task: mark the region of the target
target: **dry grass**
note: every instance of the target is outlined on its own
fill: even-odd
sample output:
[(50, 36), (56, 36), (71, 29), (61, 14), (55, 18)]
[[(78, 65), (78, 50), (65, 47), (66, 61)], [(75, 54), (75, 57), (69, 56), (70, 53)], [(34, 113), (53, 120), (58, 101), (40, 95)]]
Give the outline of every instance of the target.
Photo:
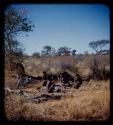
[(77, 70), (77, 66), (76, 68), (77, 61), (75, 57), (67, 56), (60, 57), (60, 56), (58, 57), (51, 57), (43, 58), (45, 57), (39, 58), (33, 58), (24, 60), (24, 65), (26, 69), (26, 71), (27, 73), (35, 76), (42, 75), (43, 70), (44, 71), (48, 71), (50, 73), (56, 74), (56, 73), (64, 71), (65, 69), (70, 70), (73, 72), (76, 72)]
[[(40, 121), (72, 121), (101, 120), (106, 120), (109, 118), (110, 112), (110, 81), (98, 81), (90, 80), (88, 83), (84, 82), (82, 86), (78, 89), (71, 88), (65, 93), (61, 93), (62, 97), (61, 100), (51, 100), (42, 103), (38, 103), (27, 99), (24, 96), (12, 93), (5, 93), (5, 108), (6, 118), (9, 120), (17, 121), (21, 120)], [(48, 72), (57, 73), (62, 71), (65, 69), (69, 71), (73, 74), (74, 73), (76, 73), (78, 67), (79, 72), (82, 74), (89, 74), (90, 70), (87, 68), (90, 68), (86, 64), (90, 63), (90, 59), (87, 58), (81, 62), (75, 57), (67, 57), (63, 56), (65, 57), (52, 57), (48, 58), (30, 59), (24, 60), (24, 65), (27, 73), (35, 76), (42, 75), (43, 70), (47, 70)], [(40, 85), (41, 87), (42, 83), (43, 82), (37, 81), (31, 85), (26, 86), (24, 89), (25, 90), (32, 94), (36, 94), (39, 93)], [(6, 67), (5, 74), (5, 87), (9, 87), (13, 89), (15, 85), (15, 79), (10, 76), (13, 75), (9, 73)]]
[[(31, 101), (25, 100), (27, 99), (22, 96), (21, 96), (13, 94), (7, 95), (5, 99), (5, 105), (6, 117), (10, 120), (32, 120), (39, 121), (37, 120), (51, 121), (55, 120), (60, 121), (66, 121), (91, 120), (104, 120), (108, 119), (110, 111), (110, 93), (109, 82), (101, 81), (101, 86), (99, 86), (95, 87), (91, 85), (87, 85), (82, 87), (78, 90), (77, 90), (73, 88), (68, 91), (65, 95), (64, 97), (62, 94), (62, 99), (58, 101), (58, 100), (44, 102), (42, 103), (38, 103)], [(92, 82), (95, 83), (95, 81)]]

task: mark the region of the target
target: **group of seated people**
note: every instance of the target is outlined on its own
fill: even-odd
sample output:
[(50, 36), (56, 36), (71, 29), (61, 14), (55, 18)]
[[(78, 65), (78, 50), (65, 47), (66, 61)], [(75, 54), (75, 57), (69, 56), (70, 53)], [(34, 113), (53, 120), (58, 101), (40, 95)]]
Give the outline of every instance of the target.
[[(43, 79), (44, 81), (42, 86), (47, 90), (45, 91), (50, 93), (54, 92), (56, 86), (57, 86), (54, 81), (54, 78), (51, 76), (50, 78), (48, 74), (46, 74), (48, 73), (44, 71), (43, 74)], [(70, 79), (71, 81), (72, 79), (71, 80), (67, 72), (63, 72), (65, 73), (62, 73), (57, 76), (58, 78), (59, 79), (60, 79), (62, 85), (59, 86), (60, 90), (59, 88), (57, 91), (63, 91), (61, 90), (60, 89), (65, 88), (67, 87), (65, 86), (69, 86)], [(75, 78), (73, 79), (74, 85), (74, 87), (78, 89), (81, 85), (82, 84), (82, 80), (79, 74), (76, 74), (76, 81)]]
[(21, 63), (14, 63), (14, 69), (16, 69), (17, 79), (17, 84), (16, 82), (17, 86), (17, 89), (22, 83), (22, 85), (32, 82), (34, 80), (43, 80), (43, 84), (42, 87), (45, 87), (47, 91), (48, 92), (52, 92), (56, 89), (54, 88), (58, 85), (56, 85), (54, 80), (59, 79), (61, 84), (63, 84), (58, 86), (62, 87), (61, 86), (65, 88), (65, 87), (70, 85), (70, 81), (74, 83), (76, 88), (78, 89), (81, 85), (82, 84), (82, 80), (79, 74), (75, 74), (77, 75), (74, 77), (73, 77), (69, 74), (66, 72), (60, 73), (56, 75), (51, 74), (47, 74), (47, 72), (45, 71), (43, 72), (43, 76), (39, 77), (41, 76), (36, 77), (28, 75), (26, 75), (24, 67)]

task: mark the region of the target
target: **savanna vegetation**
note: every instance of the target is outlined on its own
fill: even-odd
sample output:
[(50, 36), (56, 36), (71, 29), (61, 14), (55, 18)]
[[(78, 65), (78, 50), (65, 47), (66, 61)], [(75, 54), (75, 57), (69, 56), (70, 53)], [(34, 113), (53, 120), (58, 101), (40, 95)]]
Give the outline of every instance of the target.
[[(65, 46), (61, 47), (57, 50), (49, 45), (44, 46), (41, 53), (35, 52), (30, 56), (24, 53), (24, 49), (20, 46), (20, 42), (17, 41), (16, 36), (23, 32), (23, 33), (27, 32), (32, 31), (33, 27), (32, 22), (24, 16), (24, 14), (15, 10), (11, 7), (8, 7), (5, 13), (5, 27), (4, 31), (5, 37), (5, 81), (4, 85), (5, 97), (4, 96), (5, 103), (4, 108), (5, 106), (5, 115), (8, 120), (17, 121), (21, 120), (40, 121), (84, 121), (89, 120), (87, 121), (98, 120), (107, 120), (110, 115), (110, 54), (109, 47), (107, 50), (105, 45), (109, 45), (109, 41), (105, 40), (93, 41), (89, 42), (89, 46), (96, 52), (94, 54), (90, 54), (86, 52), (82, 54), (76, 54), (77, 48), (73, 50)], [(83, 79), (87, 79), (91, 76), (89, 80), (84, 80), (80, 88), (78, 89), (71, 87), (67, 87), (65, 92), (59, 93), (52, 93), (60, 96), (60, 99), (48, 100), (41, 102), (35, 97), (40, 94), (42, 85), (44, 80), (37, 80), (33, 82), (19, 88), (20, 89), (15, 89), (15, 85), (16, 81), (15, 75), (14, 68), (12, 64), (13, 61), (17, 61), (22, 63), (25, 69), (26, 74), (37, 77), (43, 75), (43, 71), (46, 71), (47, 73), (56, 74), (67, 71), (70, 75), (74, 76), (79, 73)], [(48, 95), (52, 95), (49, 92)]]

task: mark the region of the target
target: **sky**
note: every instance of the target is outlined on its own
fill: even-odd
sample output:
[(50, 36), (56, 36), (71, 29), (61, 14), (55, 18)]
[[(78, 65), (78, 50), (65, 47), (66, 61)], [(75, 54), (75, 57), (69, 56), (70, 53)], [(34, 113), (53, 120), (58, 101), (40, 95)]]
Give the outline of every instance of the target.
[(27, 13), (26, 12), (26, 17), (28, 17), (32, 22), (35, 27), (33, 32), (29, 32), (27, 38), (25, 34), (18, 36), (18, 41), (22, 43), (26, 54), (31, 55), (35, 52), (40, 52), (44, 49), (42, 48), (46, 45), (49, 45), (57, 50), (61, 47), (65, 46), (71, 48), (72, 51), (73, 49), (77, 50), (77, 53), (85, 53), (83, 52), (87, 51), (90, 53), (94, 52), (88, 45), (89, 42), (94, 41), (105, 39), (110, 40), (110, 14), (109, 9), (106, 5), (102, 4), (16, 4), (12, 6), (16, 9), (25, 9)]

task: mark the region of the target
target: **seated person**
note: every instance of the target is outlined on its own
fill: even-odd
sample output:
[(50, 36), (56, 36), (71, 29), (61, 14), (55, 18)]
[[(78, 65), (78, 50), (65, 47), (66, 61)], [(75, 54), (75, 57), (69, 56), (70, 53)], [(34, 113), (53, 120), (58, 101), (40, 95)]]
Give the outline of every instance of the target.
[(43, 74), (43, 79), (44, 81), (42, 87), (46, 89), (46, 92), (53, 92), (54, 87), (54, 83), (53, 82), (52, 77), (48, 77), (47, 73), (45, 72), (43, 72), (44, 76)]
[(49, 83), (47, 85), (48, 92), (51, 93), (53, 92), (55, 85), (52, 79), (49, 79)]
[(47, 80), (48, 78), (47, 72), (45, 70), (43, 73), (43, 80)]
[(48, 93), (48, 87), (47, 87), (49, 83), (49, 81), (44, 81), (42, 87), (41, 86), (41, 91), (44, 93)]
[(76, 79), (75, 83), (77, 83), (76, 87), (77, 89), (81, 86), (82, 82), (82, 79), (79, 74), (76, 74)]

